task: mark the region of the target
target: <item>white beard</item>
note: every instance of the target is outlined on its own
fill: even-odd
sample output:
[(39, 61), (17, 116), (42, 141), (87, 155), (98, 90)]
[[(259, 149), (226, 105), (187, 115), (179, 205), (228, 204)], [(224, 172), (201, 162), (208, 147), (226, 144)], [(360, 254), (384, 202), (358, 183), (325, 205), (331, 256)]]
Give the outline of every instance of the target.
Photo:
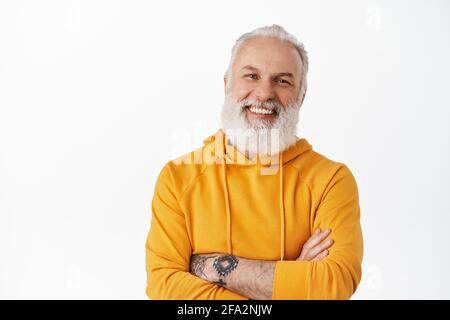
[[(221, 120), (222, 128), (229, 142), (233, 145), (242, 153), (246, 154), (252, 159), (255, 155), (266, 156), (272, 156), (281, 152), (287, 149), (297, 141), (296, 135), (299, 112), (301, 104), (296, 101), (285, 107), (275, 102), (268, 101), (262, 102), (252, 99), (246, 99), (239, 102), (233, 98), (232, 94), (227, 92), (221, 114)], [(274, 109), (277, 113), (276, 118), (272, 121), (260, 119), (249, 121), (245, 113), (245, 106), (251, 104), (265, 108)]]

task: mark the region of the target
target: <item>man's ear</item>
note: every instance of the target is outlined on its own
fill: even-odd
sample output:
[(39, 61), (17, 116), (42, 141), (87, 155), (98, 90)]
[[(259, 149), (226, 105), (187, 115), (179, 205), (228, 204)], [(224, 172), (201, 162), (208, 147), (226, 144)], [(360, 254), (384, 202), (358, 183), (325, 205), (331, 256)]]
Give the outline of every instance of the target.
[(301, 99), (301, 104), (302, 106), (306, 95), (307, 88), (303, 94), (302, 98)]
[(227, 82), (227, 75), (224, 75), (224, 92), (226, 92)]

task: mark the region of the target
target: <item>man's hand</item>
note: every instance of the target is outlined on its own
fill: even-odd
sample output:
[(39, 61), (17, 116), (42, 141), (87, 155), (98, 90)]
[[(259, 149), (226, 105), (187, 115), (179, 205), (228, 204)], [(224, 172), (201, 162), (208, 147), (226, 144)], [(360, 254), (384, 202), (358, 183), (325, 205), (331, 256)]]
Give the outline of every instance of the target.
[(333, 243), (333, 239), (323, 240), (331, 233), (331, 229), (328, 229), (322, 232), (319, 227), (311, 237), (307, 240), (303, 246), (300, 256), (295, 261), (319, 261), (325, 258), (328, 254), (328, 249)]

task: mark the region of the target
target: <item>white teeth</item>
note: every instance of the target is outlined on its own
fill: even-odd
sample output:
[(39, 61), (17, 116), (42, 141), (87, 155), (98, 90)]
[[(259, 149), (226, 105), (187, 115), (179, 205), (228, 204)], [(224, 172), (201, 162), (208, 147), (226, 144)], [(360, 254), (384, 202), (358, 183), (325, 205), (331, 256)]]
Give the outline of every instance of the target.
[(253, 113), (260, 114), (273, 114), (274, 112), (274, 110), (270, 110), (262, 108), (258, 108), (258, 107), (251, 106), (250, 108), (249, 106), (249, 110)]

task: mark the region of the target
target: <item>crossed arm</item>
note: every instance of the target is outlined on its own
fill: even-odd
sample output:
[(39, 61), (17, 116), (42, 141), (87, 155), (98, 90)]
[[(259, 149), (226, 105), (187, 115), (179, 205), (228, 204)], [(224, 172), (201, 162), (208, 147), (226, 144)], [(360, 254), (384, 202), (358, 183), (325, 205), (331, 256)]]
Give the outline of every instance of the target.
[[(209, 254), (200, 254), (191, 256), (190, 265), (190, 272), (194, 275), (204, 280), (212, 282), (253, 300), (268, 300), (272, 299), (273, 283), (276, 261), (254, 260), (244, 258), (220, 253), (213, 253)], [(324, 231), (324, 233), (318, 228), (303, 246), (301, 254), (296, 260), (301, 261), (319, 261), (325, 258), (328, 254), (328, 249), (333, 243), (332, 239), (324, 240), (331, 232), (330, 228)]]

